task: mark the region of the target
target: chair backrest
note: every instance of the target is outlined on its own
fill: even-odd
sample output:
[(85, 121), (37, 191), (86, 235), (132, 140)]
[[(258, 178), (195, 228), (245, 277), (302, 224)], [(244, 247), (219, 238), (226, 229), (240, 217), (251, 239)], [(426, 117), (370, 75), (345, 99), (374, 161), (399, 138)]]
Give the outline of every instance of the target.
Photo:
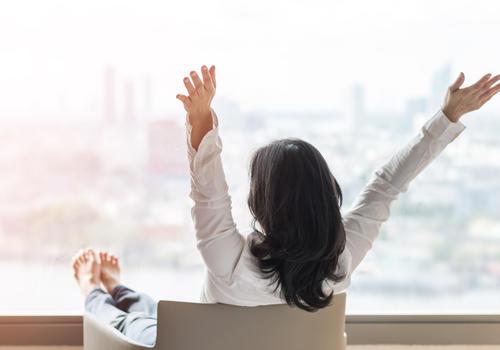
[(287, 305), (275, 305), (252, 307), (246, 307), (217, 304), (203, 304), (163, 301), (159, 301), (158, 312), (158, 334), (155, 349), (164, 350), (310, 350), (344, 350), (346, 342), (345, 337), (345, 305), (346, 297), (345, 293), (333, 296), (333, 305), (313, 313), (306, 312), (296, 308), (292, 308)]

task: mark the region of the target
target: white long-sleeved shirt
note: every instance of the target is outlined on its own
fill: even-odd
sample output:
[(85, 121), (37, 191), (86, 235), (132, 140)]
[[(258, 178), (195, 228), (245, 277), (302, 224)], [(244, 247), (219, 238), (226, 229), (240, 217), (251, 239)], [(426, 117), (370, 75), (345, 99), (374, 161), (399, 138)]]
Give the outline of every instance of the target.
[[(229, 194), (221, 159), (222, 143), (218, 133), (218, 118), (212, 110), (213, 128), (203, 138), (196, 152), (191, 144), (191, 125), (186, 117), (188, 153), (191, 176), (191, 197), (195, 203), (192, 209), (192, 217), (195, 225), (197, 245), (207, 268), (207, 272), (201, 296), (201, 302), (215, 302), (246, 306), (252, 306), (284, 303), (280, 296), (280, 291), (269, 285), (269, 280), (262, 278), (250, 249), (250, 243), (254, 236), (254, 232), (245, 237), (239, 233), (231, 213), (231, 199)], [(346, 234), (346, 248), (339, 258), (337, 272), (347, 277), (339, 282), (325, 281), (324, 285), (325, 291), (332, 290), (336, 294), (344, 292), (349, 285), (352, 272), (356, 269), (371, 248), (380, 231), (381, 226), (389, 217), (391, 203), (398, 198), (399, 194), (407, 190), (410, 182), (456, 138), (466, 128), (459, 122), (453, 123), (440, 111), (424, 125), (416, 136), (384, 165), (374, 173), (372, 178), (359, 195), (353, 206), (342, 218)]]

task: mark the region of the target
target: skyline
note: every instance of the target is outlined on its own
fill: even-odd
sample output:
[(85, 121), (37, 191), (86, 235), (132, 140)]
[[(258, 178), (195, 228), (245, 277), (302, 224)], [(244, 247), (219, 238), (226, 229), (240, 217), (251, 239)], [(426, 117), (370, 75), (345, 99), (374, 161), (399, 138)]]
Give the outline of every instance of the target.
[[(158, 120), (182, 117), (177, 121), (182, 124), (183, 109), (180, 113), (173, 113), (153, 111), (153, 106), (157, 96), (155, 81), (148, 76), (143, 76), (136, 80), (128, 79), (113, 66), (107, 66), (102, 71), (101, 81), (95, 81), (96, 89), (100, 95), (94, 106), (94, 110), (86, 116), (85, 121), (99, 120), (108, 126), (115, 125), (153, 122)], [(393, 112), (386, 117), (390, 118), (395, 114), (407, 119), (400, 122), (407, 123), (419, 113), (429, 113), (438, 109), (443, 97), (441, 91), (445, 91), (451, 79), (452, 63), (448, 63), (434, 71), (428, 82), (427, 94), (409, 96), (407, 100), (402, 101), (402, 109), (397, 112)], [(366, 116), (374, 116), (381, 117), (382, 111), (368, 109), (367, 104), (370, 94), (366, 90), (366, 86), (358, 82), (349, 87), (343, 107), (329, 110), (319, 110), (311, 109), (311, 113), (328, 113), (338, 116), (350, 116), (354, 122), (362, 122)], [(229, 110), (235, 109), (237, 114), (233, 116), (246, 115), (251, 115), (255, 113), (269, 113), (269, 111), (243, 111), (239, 103), (224, 96), (217, 96), (214, 101), (213, 105), (215, 109), (220, 105), (224, 109), (229, 106)], [(56, 115), (51, 115), (45, 119), (57, 122), (61, 117)], [(62, 107), (59, 112), (61, 116), (68, 117), (67, 111)], [(0, 118), (0, 124), (7, 119), (11, 123), (16, 118)], [(300, 114), (308, 112), (303, 110), (297, 110), (290, 113)], [(289, 112), (285, 109), (274, 111), (279, 114)], [(35, 112), (33, 117), (23, 119), (39, 119)]]
[[(451, 79), (461, 70), (466, 73), (466, 85), (484, 73), (499, 70), (500, 53), (492, 48), (500, 28), (496, 13), (500, 13), (500, 3), (493, 1), (476, 1), (474, 6), (467, 6), (468, 1), (408, 1), (402, 4), (394, 0), (371, 1), (325, 1), (261, 2), (248, 5), (220, 1), (209, 4), (200, 0), (169, 4), (156, 0), (138, 5), (137, 1), (93, 0), (80, 4), (54, 0), (43, 1), (23, 0), (0, 5), (0, 118), (13, 118), (62, 115), (61, 108), (65, 108), (70, 118), (93, 118), (100, 102), (100, 93), (95, 82), (101, 79), (103, 68), (113, 66), (127, 80), (151, 79), (155, 87), (153, 111), (159, 113), (182, 113), (182, 108), (174, 96), (183, 90), (182, 77), (203, 64), (217, 64), (219, 80), (218, 94), (239, 103), (243, 111), (262, 110), (334, 110), (342, 108), (351, 86), (360, 83), (366, 87), (368, 110), (401, 111), (410, 96), (428, 94), (428, 78), (440, 67), (452, 61)], [(500, 107), (493, 102), (486, 110), (499, 112)], [(197, 9), (194, 13), (188, 10), (193, 7)]]

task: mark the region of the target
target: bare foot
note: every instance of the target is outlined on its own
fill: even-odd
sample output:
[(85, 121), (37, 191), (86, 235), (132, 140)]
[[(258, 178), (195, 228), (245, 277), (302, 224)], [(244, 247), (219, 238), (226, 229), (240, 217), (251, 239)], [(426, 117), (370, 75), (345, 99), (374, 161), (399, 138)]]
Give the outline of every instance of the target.
[(92, 249), (87, 249), (85, 250), (81, 250), (73, 259), (73, 265), (74, 275), (77, 281), (84, 296), (88, 296), (93, 289), (100, 288), (101, 277), (100, 279), (100, 266), (95, 253)]
[(107, 252), (100, 252), (99, 254), (101, 262), (101, 281), (104, 287), (110, 294), (114, 288), (120, 283), (120, 267), (118, 258), (114, 255)]

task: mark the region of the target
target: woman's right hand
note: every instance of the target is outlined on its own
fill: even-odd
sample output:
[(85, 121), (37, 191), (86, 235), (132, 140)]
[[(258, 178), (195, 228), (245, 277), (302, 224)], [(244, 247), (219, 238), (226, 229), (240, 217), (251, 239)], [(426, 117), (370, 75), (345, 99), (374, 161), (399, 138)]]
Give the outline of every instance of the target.
[(211, 66), (209, 70), (205, 65), (201, 67), (202, 79), (200, 77), (195, 71), (190, 71), (190, 77), (185, 77), (183, 80), (185, 87), (189, 95), (177, 94), (176, 98), (180, 100), (183, 104), (184, 108), (189, 114), (191, 124), (195, 124), (199, 122), (204, 122), (203, 118), (211, 119), (211, 115), (210, 111), (211, 107), (211, 103), (216, 91), (215, 66)]
[(446, 95), (442, 110), (445, 115), (453, 122), (457, 122), (464, 114), (476, 110), (480, 108), (497, 93), (500, 92), (500, 84), (496, 84), (500, 79), (500, 74), (494, 77), (490, 74), (486, 75), (474, 84), (465, 88), (460, 88), (464, 82), (465, 78), (464, 73), (460, 73), (460, 74), (456, 81), (450, 86)]
[(213, 125), (211, 110), (211, 103), (216, 91), (216, 87), (215, 66), (211, 66), (209, 70), (205, 65), (201, 67), (202, 76), (202, 80), (195, 71), (190, 71), (190, 77), (185, 77), (183, 81), (187, 91), (188, 95), (179, 94), (175, 97), (183, 103), (184, 108), (188, 114), (189, 123), (192, 125), (191, 139), (190, 141), (193, 148), (197, 150), (204, 136), (212, 129)]

